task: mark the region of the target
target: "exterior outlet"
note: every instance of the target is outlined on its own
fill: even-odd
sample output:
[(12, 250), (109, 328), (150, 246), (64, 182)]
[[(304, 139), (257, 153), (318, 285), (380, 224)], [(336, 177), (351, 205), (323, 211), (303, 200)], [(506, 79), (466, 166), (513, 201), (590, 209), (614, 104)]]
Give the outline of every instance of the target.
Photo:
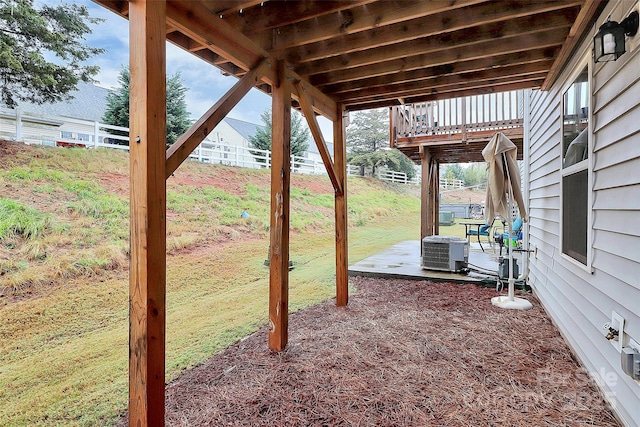
[(610, 327), (618, 331), (618, 336), (610, 341), (613, 346), (619, 351), (617, 352), (622, 352), (623, 347), (624, 335), (624, 318), (620, 315), (614, 311), (613, 311), (611, 316)]

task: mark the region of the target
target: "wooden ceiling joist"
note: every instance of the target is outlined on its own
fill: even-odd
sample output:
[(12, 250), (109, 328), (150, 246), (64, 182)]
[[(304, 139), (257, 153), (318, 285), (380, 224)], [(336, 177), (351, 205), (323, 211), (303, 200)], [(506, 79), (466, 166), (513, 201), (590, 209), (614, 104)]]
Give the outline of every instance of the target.
[(313, 19), (331, 13), (353, 8), (365, 4), (370, 3), (374, 0), (325, 0), (321, 2), (297, 1), (293, 2), (275, 1), (266, 2), (260, 7), (248, 8), (242, 13), (224, 14), (223, 19), (231, 26), (248, 35), (252, 35), (276, 28), (280, 28)]
[[(211, 50), (237, 65), (245, 70), (249, 70), (256, 66), (261, 60), (268, 56), (267, 52), (263, 51), (255, 46), (249, 38), (235, 31), (201, 4), (195, 1), (183, 2), (173, 1), (167, 3), (167, 17), (168, 23), (200, 44), (208, 46)], [(271, 81), (275, 81), (275, 77), (271, 75)]]
[(431, 87), (431, 91), (446, 91), (448, 87), (454, 86), (465, 85), (470, 81), (475, 81), (479, 85), (491, 86), (497, 78), (506, 78), (521, 77), (528, 79), (535, 75), (535, 79), (544, 78), (552, 60), (520, 64), (502, 67), (498, 69), (489, 69), (421, 79), (415, 79), (411, 81), (404, 81), (399, 83), (391, 82), (387, 84), (373, 85), (366, 89), (358, 89), (356, 94), (351, 91), (347, 91), (340, 93), (332, 93), (339, 101), (343, 99), (355, 100), (357, 102), (374, 97), (378, 97), (382, 91), (390, 98), (397, 97), (397, 94), (404, 93), (406, 97), (416, 92), (421, 92), (425, 86)]
[(331, 84), (356, 81), (360, 79), (380, 76), (391, 75), (400, 71), (407, 71), (433, 67), (445, 66), (462, 61), (490, 58), (494, 56), (509, 54), (514, 54), (536, 50), (546, 50), (550, 53), (557, 51), (564, 38), (562, 34), (556, 33), (539, 32), (531, 34), (519, 35), (499, 43), (490, 40), (471, 46), (466, 46), (455, 50), (453, 49), (439, 51), (435, 54), (423, 54), (386, 61), (371, 65), (331, 72), (324, 72), (308, 77), (311, 83), (321, 88), (326, 85)]
[(303, 76), (311, 75), (314, 70), (322, 70), (327, 72), (365, 66), (372, 66), (389, 61), (419, 55), (434, 54), (451, 50), (455, 52), (460, 49), (489, 42), (496, 44), (504, 43), (511, 44), (511, 39), (529, 36), (533, 38), (547, 36), (558, 30), (559, 34), (555, 36), (561, 40), (560, 45), (565, 38), (563, 30), (570, 27), (571, 21), (568, 16), (557, 12), (549, 14), (546, 18), (550, 21), (549, 26), (542, 29), (535, 26), (536, 20), (529, 18), (519, 18), (513, 21), (503, 23), (482, 25), (471, 30), (462, 30), (452, 33), (428, 37), (394, 45), (368, 49), (363, 51), (354, 52), (348, 55), (335, 56), (326, 59), (309, 62), (305, 60), (291, 62), (301, 64), (296, 67), (296, 71)]
[[(281, 52), (274, 48), (272, 52), (278, 56), (282, 56), (290, 62), (308, 62), (370, 49), (378, 47), (388, 46), (413, 40), (455, 33), (464, 34), (464, 30), (479, 26), (499, 23), (509, 16), (514, 16), (510, 19), (520, 18), (544, 20), (559, 10), (566, 15), (573, 15), (562, 8), (563, 4), (556, 1), (524, 3), (516, 11), (512, 9), (496, 8), (495, 3), (487, 3), (477, 4), (459, 9), (457, 14), (452, 14), (448, 11), (425, 17), (377, 28), (369, 32), (360, 32), (349, 34), (337, 39), (331, 39), (304, 45)], [(452, 38), (461, 39), (453, 34)], [(570, 20), (565, 25), (570, 25)]]
[(384, 86), (390, 84), (399, 84), (439, 77), (452, 76), (473, 72), (497, 70), (503, 67), (526, 66), (541, 62), (546, 63), (540, 67), (546, 66), (552, 62), (553, 55), (556, 50), (550, 49), (539, 49), (533, 51), (519, 52), (488, 58), (474, 59), (466, 61), (460, 61), (431, 67), (427, 67), (364, 79), (364, 81), (352, 81), (326, 86), (322, 88), (324, 92), (333, 96), (338, 96), (343, 93), (362, 90), (362, 87), (370, 88)]
[[(329, 14), (313, 20), (294, 25), (279, 27), (274, 37), (273, 48), (274, 52), (280, 52), (285, 49), (324, 41), (328, 43), (335, 39), (336, 32), (342, 36), (339, 40), (348, 39), (348, 35), (356, 34), (376, 30), (368, 38), (371, 43), (374, 35), (377, 36), (380, 30), (398, 23), (402, 24), (417, 18), (431, 17), (432, 15), (446, 11), (452, 11), (469, 5), (481, 3), (488, 0), (466, 0), (449, 2), (435, 1), (431, 2), (409, 1), (394, 1), (378, 2), (357, 7), (344, 11)], [(402, 38), (406, 28), (397, 35)]]

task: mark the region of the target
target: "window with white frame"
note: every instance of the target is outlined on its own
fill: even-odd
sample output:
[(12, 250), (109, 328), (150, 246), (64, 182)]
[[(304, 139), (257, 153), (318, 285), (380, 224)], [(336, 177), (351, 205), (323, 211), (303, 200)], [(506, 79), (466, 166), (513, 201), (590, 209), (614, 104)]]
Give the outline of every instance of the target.
[(588, 226), (589, 208), (588, 204), (589, 196), (589, 125), (590, 91), (588, 65), (579, 74), (563, 94), (562, 135), (562, 253), (587, 266)]

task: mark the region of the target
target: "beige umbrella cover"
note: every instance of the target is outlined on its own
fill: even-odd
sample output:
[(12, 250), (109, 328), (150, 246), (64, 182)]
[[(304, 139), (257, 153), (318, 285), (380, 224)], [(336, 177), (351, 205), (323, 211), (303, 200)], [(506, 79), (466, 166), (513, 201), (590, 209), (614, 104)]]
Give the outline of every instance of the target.
[[(487, 163), (489, 171), (488, 176), (487, 194), (485, 204), (485, 216), (487, 223), (491, 223), (494, 217), (499, 215), (505, 219), (509, 219), (510, 213), (509, 205), (507, 202), (507, 195), (509, 192), (509, 185), (511, 185), (514, 199), (518, 206), (523, 221), (527, 222), (527, 215), (522, 194), (520, 187), (520, 172), (518, 168), (516, 160), (517, 156), (517, 148), (515, 144), (501, 132), (494, 135), (482, 152), (483, 157)], [(508, 169), (508, 174), (504, 171), (506, 166)], [(507, 181), (507, 175), (511, 179)]]

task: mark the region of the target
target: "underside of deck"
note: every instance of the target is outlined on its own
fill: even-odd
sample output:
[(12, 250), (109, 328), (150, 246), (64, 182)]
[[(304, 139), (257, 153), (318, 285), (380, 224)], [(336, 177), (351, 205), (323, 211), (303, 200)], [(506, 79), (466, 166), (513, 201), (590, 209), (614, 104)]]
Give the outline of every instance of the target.
[(524, 131), (522, 126), (516, 128), (484, 130), (465, 133), (462, 132), (430, 135), (426, 134), (408, 137), (398, 137), (395, 143), (395, 147), (417, 164), (421, 163), (419, 150), (421, 146), (428, 148), (432, 156), (436, 158), (440, 164), (452, 163), (484, 162), (482, 155), (482, 150), (496, 132), (503, 132), (518, 148), (517, 159), (522, 161)]

